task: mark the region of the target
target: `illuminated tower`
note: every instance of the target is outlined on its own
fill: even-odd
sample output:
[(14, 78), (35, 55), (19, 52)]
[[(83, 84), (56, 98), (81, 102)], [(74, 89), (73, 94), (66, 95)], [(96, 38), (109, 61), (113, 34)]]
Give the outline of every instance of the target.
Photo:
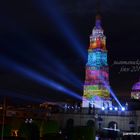
[(108, 90), (106, 88), (104, 84), (105, 81), (109, 86), (109, 69), (107, 61), (107, 56), (106, 41), (106, 37), (104, 34), (104, 32), (101, 26), (101, 18), (98, 14), (96, 17), (95, 26), (92, 31), (92, 33), (90, 37), (90, 45), (88, 51), (88, 61), (86, 65), (86, 74), (84, 88), (83, 99), (82, 106), (85, 107), (89, 107), (90, 104), (95, 106), (95, 108), (100, 108), (104, 106), (110, 106), (109, 104), (110, 94)]

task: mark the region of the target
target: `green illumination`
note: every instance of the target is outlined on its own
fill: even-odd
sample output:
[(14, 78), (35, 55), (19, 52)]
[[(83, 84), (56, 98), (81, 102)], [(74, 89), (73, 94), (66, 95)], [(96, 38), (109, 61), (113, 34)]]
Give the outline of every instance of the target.
[(98, 90), (99, 88), (99, 86), (97, 85), (93, 85), (89, 86), (85, 86), (84, 89), (87, 90)]

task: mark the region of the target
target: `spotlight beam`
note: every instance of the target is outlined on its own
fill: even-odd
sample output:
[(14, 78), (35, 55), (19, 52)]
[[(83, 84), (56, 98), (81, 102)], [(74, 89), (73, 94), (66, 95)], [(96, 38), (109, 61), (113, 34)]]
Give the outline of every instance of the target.
[[(72, 81), (74, 81), (80, 85), (80, 86), (83, 85), (81, 81), (82, 80), (80, 80), (75, 76), (77, 75), (75, 75), (69, 70), (68, 69), (60, 60), (51, 54), (51, 52), (43, 48), (39, 48), (37, 47), (35, 48), (38, 53), (40, 53), (40, 54), (43, 58), (45, 60), (49, 60), (50, 63), (51, 61), (51, 65), (55, 68), (53, 69), (57, 69), (58, 72), (63, 74), (63, 76), (64, 74), (66, 78), (69, 74), (69, 79)], [(45, 68), (46, 63), (44, 62), (45, 63), (40, 66)], [(55, 60), (53, 63), (52, 60)]]
[(1, 55), (0, 60), (3, 60), (1, 61), (0, 61), (3, 66), (11, 70), (15, 71), (19, 74), (25, 76), (30, 79), (34, 80), (38, 83), (44, 85), (42, 86), (47, 86), (51, 88), (61, 92), (78, 99), (81, 100), (82, 100), (82, 97), (76, 93), (74, 92), (73, 92), (67, 88), (60, 84), (50, 79), (49, 79), (46, 77), (30, 69), (25, 67), (26, 66), (22, 66), (18, 64), (13, 61), (10, 60), (5, 57), (2, 57)]
[(45, 12), (45, 14), (49, 13), (50, 14), (54, 24), (55, 22), (57, 27), (58, 26), (60, 28), (57, 28), (61, 31), (59, 32), (63, 32), (64, 36), (72, 45), (71, 46), (78, 54), (78, 55), (80, 54), (82, 58), (84, 58), (85, 61), (86, 57), (86, 52), (80, 41), (79, 42), (75, 34), (72, 30), (69, 25), (59, 13), (60, 13), (60, 9), (59, 11), (58, 6), (57, 7), (53, 5), (57, 5), (51, 2), (53, 1), (47, 1), (41, 0), (37, 2), (37, 6), (42, 13), (43, 11), (43, 15)]
[(115, 100), (122, 109), (122, 106), (120, 102), (111, 88), (108, 84), (104, 79), (104, 78), (100, 76), (101, 79), (104, 85), (110, 93)]
[(60, 79), (64, 81), (69, 83), (70, 84), (71, 84), (79, 89), (81, 89), (79, 88), (83, 85), (82, 84), (78, 85), (80, 84), (76, 81), (78, 80), (72, 80), (71, 76), (70, 78), (68, 74), (67, 78), (64, 74), (65, 73), (63, 73), (59, 71), (58, 70), (56, 74), (56, 71), (53, 70), (55, 69), (49, 68), (45, 65), (41, 65), (41, 67), (42, 67), (48, 72), (54, 75)]
[[(57, 58), (47, 49), (45, 49), (46, 47), (43, 43), (39, 42), (38, 42), (36, 38), (32, 38), (31, 35), (27, 34), (25, 31), (25, 29), (23, 29), (20, 27), (16, 25), (16, 29), (18, 28), (19, 34), (19, 36), (21, 36), (25, 44), (26, 41), (30, 47), (27, 47), (32, 50), (32, 49), (37, 52), (37, 56), (39, 54), (42, 59), (42, 60), (39, 61), (43, 62), (45, 59), (44, 65), (46, 64), (46, 60), (47, 61), (51, 62), (52, 65), (53, 65), (54, 69), (58, 69), (57, 70), (65, 75), (66, 78), (68, 74), (69, 76), (69, 80), (72, 81), (76, 82), (77, 83), (76, 85), (82, 86), (83, 84), (80, 79), (78, 79), (76, 75), (75, 75), (69, 70), (68, 69), (61, 61)], [(3, 17), (3, 20), (1, 20), (6, 22), (6, 23), (10, 23), (10, 27), (9, 24), (7, 25), (9, 26), (6, 26), (11, 32), (16, 31), (14, 30), (15, 26), (15, 22), (10, 20), (6, 17)], [(9, 45), (8, 41), (4, 41), (4, 43)], [(53, 58), (54, 59), (56, 60), (52, 62)], [(18, 50), (14, 51), (14, 53), (17, 52), (17, 51)], [(13, 47), (11, 50), (12, 51), (13, 51)], [(20, 48), (18, 51), (19, 52), (20, 52)], [(8, 49), (10, 50), (11, 47)], [(26, 56), (24, 57), (27, 57), (27, 53)], [(18, 45), (21, 46), (21, 44)], [(31, 59), (30, 57), (29, 61)], [(5, 26), (5, 24), (3, 25)], [(21, 53), (22, 55), (22, 52)]]
[[(50, 66), (45, 63), (44, 63), (40, 60), (36, 58), (30, 58), (26, 55), (24, 55), (18, 51), (19, 52), (13, 52), (17, 55), (21, 57), (21, 56), (25, 59), (31, 62), (31, 63), (38, 64), (38, 66), (39, 66), (51, 74), (55, 75), (57, 77), (62, 80), (71, 84), (79, 89), (81, 89), (79, 88), (83, 85), (82, 82), (78, 79), (77, 79), (75, 75), (66, 68), (61, 62), (57, 60), (57, 64), (54, 64), (52, 65), (56, 68), (54, 68)], [(57, 72), (56, 74), (56, 70), (57, 68)], [(47, 51), (46, 55), (48, 53)], [(59, 62), (60, 65), (58, 65)]]

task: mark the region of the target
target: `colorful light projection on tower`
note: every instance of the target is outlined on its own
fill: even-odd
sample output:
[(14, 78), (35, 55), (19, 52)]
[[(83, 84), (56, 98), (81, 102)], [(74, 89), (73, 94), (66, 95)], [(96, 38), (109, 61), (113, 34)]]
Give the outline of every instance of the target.
[(103, 30), (101, 26), (101, 19), (99, 15), (97, 15), (96, 18), (95, 26), (90, 37), (90, 45), (88, 51), (88, 61), (86, 65), (86, 74), (84, 88), (84, 93), (83, 98), (87, 99), (88, 100), (83, 100), (82, 106), (85, 107), (89, 107), (89, 104), (92, 103), (94, 104), (96, 108), (100, 108), (105, 105), (103, 104), (105, 103), (109, 104), (110, 94), (108, 90), (105, 86), (101, 78), (99, 77), (103, 77), (103, 78), (109, 85), (109, 70), (107, 60), (107, 55), (106, 42), (106, 38), (104, 34)]

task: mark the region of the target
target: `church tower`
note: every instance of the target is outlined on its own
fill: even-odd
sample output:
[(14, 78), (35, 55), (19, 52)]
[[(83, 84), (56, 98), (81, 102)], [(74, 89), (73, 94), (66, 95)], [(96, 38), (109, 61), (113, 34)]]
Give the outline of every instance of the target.
[(101, 18), (99, 14), (97, 14), (95, 22), (95, 25), (90, 36), (90, 45), (88, 51), (88, 60), (86, 66), (85, 82), (83, 92), (83, 96), (82, 107), (86, 107), (93, 106), (96, 108), (108, 107), (110, 106), (110, 94), (106, 87), (105, 86), (104, 82), (105, 83), (108, 85), (109, 85), (109, 69), (107, 61), (107, 56), (106, 41), (106, 37), (104, 34), (104, 32), (101, 25)]

